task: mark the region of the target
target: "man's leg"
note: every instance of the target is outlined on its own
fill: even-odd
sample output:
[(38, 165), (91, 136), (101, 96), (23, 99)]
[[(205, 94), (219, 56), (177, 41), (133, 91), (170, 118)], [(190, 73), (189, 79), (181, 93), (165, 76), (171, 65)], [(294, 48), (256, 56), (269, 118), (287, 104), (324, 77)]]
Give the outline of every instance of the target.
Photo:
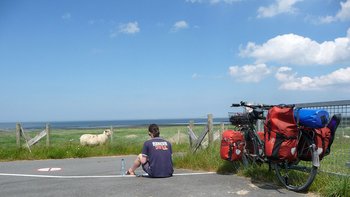
[(135, 170), (141, 166), (141, 162), (142, 154), (139, 154), (135, 160), (131, 168), (129, 168), (128, 173), (128, 174), (133, 175), (135, 175)]

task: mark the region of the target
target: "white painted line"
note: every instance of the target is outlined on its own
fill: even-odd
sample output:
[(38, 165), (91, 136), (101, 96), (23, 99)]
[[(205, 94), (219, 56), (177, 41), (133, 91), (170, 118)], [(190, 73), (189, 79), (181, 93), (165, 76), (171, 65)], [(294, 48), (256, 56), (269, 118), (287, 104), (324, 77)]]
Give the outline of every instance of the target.
[[(123, 177), (123, 175), (104, 175), (98, 176), (100, 175), (86, 176), (67, 176), (49, 175), (44, 175), (26, 174), (16, 174), (4, 173), (0, 173), (0, 176), (6, 176), (23, 177), (28, 177), (45, 178), (51, 178), (64, 179), (68, 179), (85, 178), (116, 178)], [(131, 177), (129, 176), (124, 176), (127, 177)]]
[(60, 171), (62, 169), (60, 168), (50, 168), (50, 171)]
[(36, 171), (45, 172), (47, 172), (51, 169), (49, 168), (41, 168)]
[[(4, 173), (0, 173), (0, 176), (4, 176), (23, 177), (28, 177), (43, 178), (47, 178), (66, 179), (74, 179), (93, 178), (118, 178), (137, 177), (134, 175), (91, 175), (83, 176), (85, 175), (68, 176), (50, 175), (44, 175), (26, 174), (20, 174)], [(183, 176), (202, 175), (208, 175), (217, 173), (215, 172), (202, 172), (200, 173), (183, 173), (173, 174), (173, 176)]]
[(175, 176), (183, 176), (198, 175), (205, 175), (212, 174), (216, 174), (216, 172), (200, 172), (196, 173), (184, 173), (172, 174)]
[(59, 171), (62, 169), (60, 168), (41, 168), (36, 171), (44, 172), (55, 171)]

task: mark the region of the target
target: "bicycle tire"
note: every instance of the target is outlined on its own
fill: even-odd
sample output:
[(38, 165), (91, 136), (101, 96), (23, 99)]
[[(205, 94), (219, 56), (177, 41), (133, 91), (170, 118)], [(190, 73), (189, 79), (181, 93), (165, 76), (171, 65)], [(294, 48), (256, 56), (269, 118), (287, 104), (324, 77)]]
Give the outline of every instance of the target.
[(306, 161), (299, 160), (295, 162), (290, 163), (286, 162), (280, 162), (272, 163), (272, 166), (275, 171), (276, 175), (279, 180), (287, 189), (298, 192), (307, 191), (316, 177), (318, 168), (314, 164), (313, 166), (313, 161), (315, 154), (313, 154), (315, 150), (312, 146), (313, 142), (312, 138), (303, 136), (304, 140), (298, 146), (298, 155), (309, 154), (312, 158)]

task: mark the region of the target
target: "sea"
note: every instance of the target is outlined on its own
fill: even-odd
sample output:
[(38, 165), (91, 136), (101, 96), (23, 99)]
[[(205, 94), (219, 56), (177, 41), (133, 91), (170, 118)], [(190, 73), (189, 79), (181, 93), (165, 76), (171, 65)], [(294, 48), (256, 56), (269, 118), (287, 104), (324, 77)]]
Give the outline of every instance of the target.
[[(88, 121), (63, 121), (41, 122), (19, 122), (24, 129), (33, 129), (35, 130), (40, 129), (44, 129), (46, 126), (46, 124), (49, 124), (51, 128), (58, 129), (77, 129), (104, 128), (108, 128), (112, 127), (115, 128), (136, 127), (140, 127), (148, 125), (154, 123), (160, 125), (158, 126), (188, 125), (191, 120), (196, 124), (200, 125), (201, 124), (207, 124), (207, 118), (185, 118), (183, 119), (154, 119), (132, 120), (110, 120)], [(0, 131), (11, 131), (15, 129), (17, 122), (0, 122)], [(228, 118), (213, 118), (213, 124), (228, 123)]]

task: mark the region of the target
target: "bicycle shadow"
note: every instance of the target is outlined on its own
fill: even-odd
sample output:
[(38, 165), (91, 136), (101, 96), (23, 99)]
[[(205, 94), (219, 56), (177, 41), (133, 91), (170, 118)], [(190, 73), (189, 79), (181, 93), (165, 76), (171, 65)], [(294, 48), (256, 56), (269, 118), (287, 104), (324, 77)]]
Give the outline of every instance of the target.
[(259, 189), (269, 190), (273, 190), (281, 194), (285, 194), (287, 192), (284, 192), (285, 188), (274, 183), (268, 182), (263, 182), (259, 180), (257, 180), (251, 179), (251, 183), (256, 187), (261, 188)]

